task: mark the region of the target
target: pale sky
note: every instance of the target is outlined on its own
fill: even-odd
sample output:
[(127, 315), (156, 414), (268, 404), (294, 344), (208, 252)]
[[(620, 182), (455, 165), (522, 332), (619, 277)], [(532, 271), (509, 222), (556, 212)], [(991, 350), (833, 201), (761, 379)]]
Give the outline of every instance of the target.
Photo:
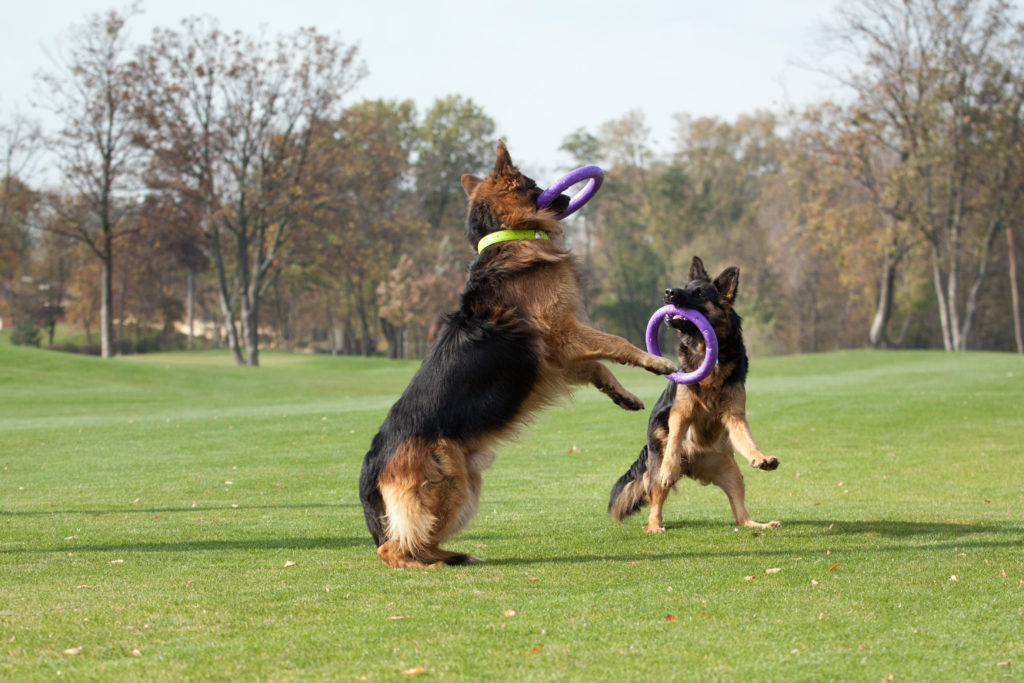
[[(176, 26), (185, 15), (211, 15), (226, 29), (274, 34), (309, 25), (358, 45), (370, 73), (349, 97), (352, 102), (365, 98), (413, 99), (422, 114), (436, 98), (454, 93), (472, 98), (493, 119), (519, 167), (539, 180), (566, 168), (571, 161), (557, 149), (565, 137), (581, 126), (595, 134), (600, 124), (638, 108), (644, 113), (658, 152), (673, 149), (674, 113), (730, 119), (762, 108), (776, 111), (842, 95), (828, 79), (798, 64), (819, 64), (828, 56), (821, 37), (823, 23), (833, 17), (834, 0), (701, 0), (651, 1), (565, 0), (502, 2), (463, 0), (289, 0), (177, 0), (173, 2), (145, 0), (142, 14), (128, 25), (135, 42), (146, 40), (154, 26)], [(125, 7), (127, 3), (95, 0), (7, 0), (0, 23), (0, 117), (15, 112), (46, 120), (30, 103), (38, 70), (52, 68), (47, 55), (90, 13)]]

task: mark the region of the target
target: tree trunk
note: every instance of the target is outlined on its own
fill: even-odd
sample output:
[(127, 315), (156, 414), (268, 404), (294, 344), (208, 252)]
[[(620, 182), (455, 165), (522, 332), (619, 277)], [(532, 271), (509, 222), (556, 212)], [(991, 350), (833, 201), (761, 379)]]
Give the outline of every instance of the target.
[(1015, 248), (1012, 229), (1008, 226), (1006, 229), (1006, 234), (1008, 246), (1009, 273), (1014, 325), (1014, 331), (1017, 350), (1018, 354), (1024, 354), (1024, 335), (1022, 335), (1022, 328), (1020, 310), (1020, 304), (1016, 270), (1016, 265)]
[[(125, 336), (124, 327), (125, 323), (126, 303), (127, 273), (126, 269), (122, 267), (122, 277), (119, 288), (119, 304), (118, 321), (117, 338), (122, 340)], [(136, 338), (138, 338), (138, 322), (136, 325)]]
[(949, 351), (954, 351), (950, 331), (950, 323), (948, 315), (947, 301), (945, 295), (943, 286), (939, 250), (937, 245), (933, 242), (932, 244), (933, 268), (933, 284), (937, 299), (944, 350)]
[(886, 331), (892, 312), (893, 293), (896, 268), (899, 257), (891, 253), (886, 253), (883, 260), (879, 294), (875, 314), (869, 332), (869, 341), (872, 348), (889, 347), (890, 343)]
[(190, 265), (187, 269), (187, 291), (186, 298), (187, 320), (188, 331), (187, 334), (187, 349), (192, 350), (194, 346), (195, 299), (195, 267)]
[(210, 252), (213, 258), (218, 281), (218, 293), (224, 321), (225, 332), (227, 337), (228, 345), (236, 365), (242, 366), (246, 364), (241, 352), (237, 330), (234, 319), (234, 312), (228, 287), (219, 240), (219, 228), (213, 227), (210, 232)]
[(102, 260), (101, 283), (101, 308), (100, 312), (101, 324), (101, 358), (111, 358), (113, 354), (113, 334), (112, 297), (112, 260), (109, 248), (109, 239), (108, 237), (106, 253)]
[(241, 324), (246, 350), (245, 360), (244, 364), (250, 366), (255, 367), (259, 365), (258, 322), (258, 311), (256, 306), (249, 296), (245, 296), (242, 301), (241, 310)]
[(974, 279), (968, 292), (965, 310), (958, 337), (959, 344), (957, 350), (963, 351), (967, 350), (973, 330), (973, 324), (977, 308), (977, 300), (983, 283), (986, 277), (991, 248), (998, 230), (999, 222), (994, 220), (990, 225), (978, 263)]

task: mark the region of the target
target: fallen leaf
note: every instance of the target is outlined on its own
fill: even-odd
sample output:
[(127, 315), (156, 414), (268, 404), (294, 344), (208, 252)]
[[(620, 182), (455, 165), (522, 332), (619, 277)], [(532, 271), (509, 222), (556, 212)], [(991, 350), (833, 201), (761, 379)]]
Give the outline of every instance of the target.
[(77, 535), (72, 535), (64, 538), (65, 541), (70, 540), (78, 539), (80, 537)]
[(390, 620), (402, 620), (410, 618), (410, 617), (403, 615), (395, 615), (387, 617)]
[(795, 655), (799, 654), (799, 649), (795, 649), (791, 650), (790, 654)]
[(76, 586), (76, 589), (89, 589), (93, 586), (85, 584), (80, 585)]
[(811, 581), (812, 585), (817, 586), (819, 582), (817, 580), (813, 580), (813, 578)]
[(296, 565), (297, 563), (289, 560), (284, 563), (284, 567), (291, 567)]
[(534, 582), (538, 581), (538, 578), (536, 577), (529, 577), (528, 580), (530, 582)]
[(82, 646), (78, 646), (70, 648), (64, 650), (63, 654), (70, 656), (77, 656), (81, 654), (83, 650)]
[(836, 570), (838, 566), (838, 563), (832, 566), (829, 571), (831, 572)]
[(676, 619), (675, 615), (671, 614), (667, 614), (665, 619), (669, 622), (674, 622)]
[(535, 653), (540, 651), (540, 648), (536, 646), (532, 648), (532, 652), (534, 652)]
[(781, 568), (770, 568), (765, 570), (766, 575), (767, 574), (775, 574), (781, 572)]
[(511, 617), (516, 616), (517, 612), (513, 609), (508, 609), (503, 612), (504, 617)]
[(967, 557), (966, 553), (959, 553), (958, 557), (965, 558)]
[(124, 562), (124, 560), (122, 559), (116, 559), (109, 562), (112, 564), (120, 564)]
[(133, 649), (130, 653), (131, 656), (137, 657), (141, 657), (142, 653), (137, 649)]
[(951, 575), (949, 579), (952, 582), (958, 582), (958, 577), (955, 575)]
[(1006, 573), (1005, 569), (1001, 569), (1000, 572), (1002, 577), (1005, 578), (1007, 577), (1007, 571)]
[(421, 665), (413, 668), (407, 669), (400, 672), (404, 675), (417, 675), (425, 673), (425, 668)]
[(1012, 660), (1008, 660), (1000, 662), (997, 665), (1001, 667), (1005, 667), (1010, 666), (1010, 664)]
[(883, 680), (887, 683), (891, 683), (895, 680), (893, 675), (891, 674), (884, 679)]
[(746, 581), (751, 581), (756, 580), (757, 577), (755, 576), (747, 575), (749, 576), (745, 576), (744, 579)]

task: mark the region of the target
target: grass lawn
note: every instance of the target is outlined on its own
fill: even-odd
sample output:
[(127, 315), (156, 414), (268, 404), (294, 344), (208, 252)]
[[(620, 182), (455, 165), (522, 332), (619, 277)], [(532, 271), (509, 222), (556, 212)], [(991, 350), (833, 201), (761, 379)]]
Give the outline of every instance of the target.
[[(0, 680), (144, 680), (395, 680), (422, 667), (420, 678), (612, 680), (981, 680), (1024, 679), (1024, 357), (979, 353), (857, 352), (754, 360), (748, 387), (750, 423), (761, 449), (783, 463), (775, 473), (745, 470), (748, 508), (758, 521), (782, 520), (781, 529), (756, 533), (734, 527), (724, 493), (686, 480), (666, 505), (664, 535), (643, 534), (644, 514), (617, 525), (605, 513), (608, 490), (639, 452), (648, 416), (619, 410), (592, 388), (543, 415), (515, 442), (504, 445), (485, 482), (480, 514), (448, 547), (483, 557), (484, 565), (426, 571), (389, 569), (378, 561), (362, 518), (356, 485), (363, 453), (416, 363), (265, 353), (260, 369), (235, 368), (225, 352), (162, 354), (104, 360), (0, 345)], [(623, 382), (652, 406), (663, 381), (634, 370), (616, 370)]]

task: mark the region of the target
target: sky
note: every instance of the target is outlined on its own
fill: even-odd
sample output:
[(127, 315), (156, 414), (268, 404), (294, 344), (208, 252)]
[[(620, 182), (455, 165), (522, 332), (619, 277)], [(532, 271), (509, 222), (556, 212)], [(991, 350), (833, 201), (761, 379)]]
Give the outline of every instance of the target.
[[(422, 114), (438, 98), (455, 93), (472, 99), (496, 122), (498, 136), (506, 140), (516, 164), (538, 179), (566, 169), (572, 160), (558, 149), (565, 137), (581, 127), (595, 134), (601, 124), (635, 110), (643, 111), (655, 150), (669, 152), (674, 146), (675, 115), (714, 116), (730, 121), (759, 109), (779, 111), (843, 95), (836, 85), (815, 68), (829, 57), (821, 27), (834, 17), (835, 0), (717, 0), (612, 0), (563, 0), (503, 2), (480, 0), (336, 0), (329, 2), (310, 0), (177, 0), (173, 2), (146, 0), (128, 28), (133, 41), (144, 42), (154, 27), (174, 27), (187, 15), (213, 16), (226, 29), (273, 35), (309, 25), (358, 47), (369, 73), (349, 96), (351, 103), (365, 98), (412, 99)], [(126, 3), (91, 0), (11, 1), (5, 8), (0, 26), (0, 116), (9, 117), (15, 112), (47, 122), (45, 112), (32, 106), (39, 71), (53, 70), (52, 57), (73, 27), (92, 13), (128, 7)]]

